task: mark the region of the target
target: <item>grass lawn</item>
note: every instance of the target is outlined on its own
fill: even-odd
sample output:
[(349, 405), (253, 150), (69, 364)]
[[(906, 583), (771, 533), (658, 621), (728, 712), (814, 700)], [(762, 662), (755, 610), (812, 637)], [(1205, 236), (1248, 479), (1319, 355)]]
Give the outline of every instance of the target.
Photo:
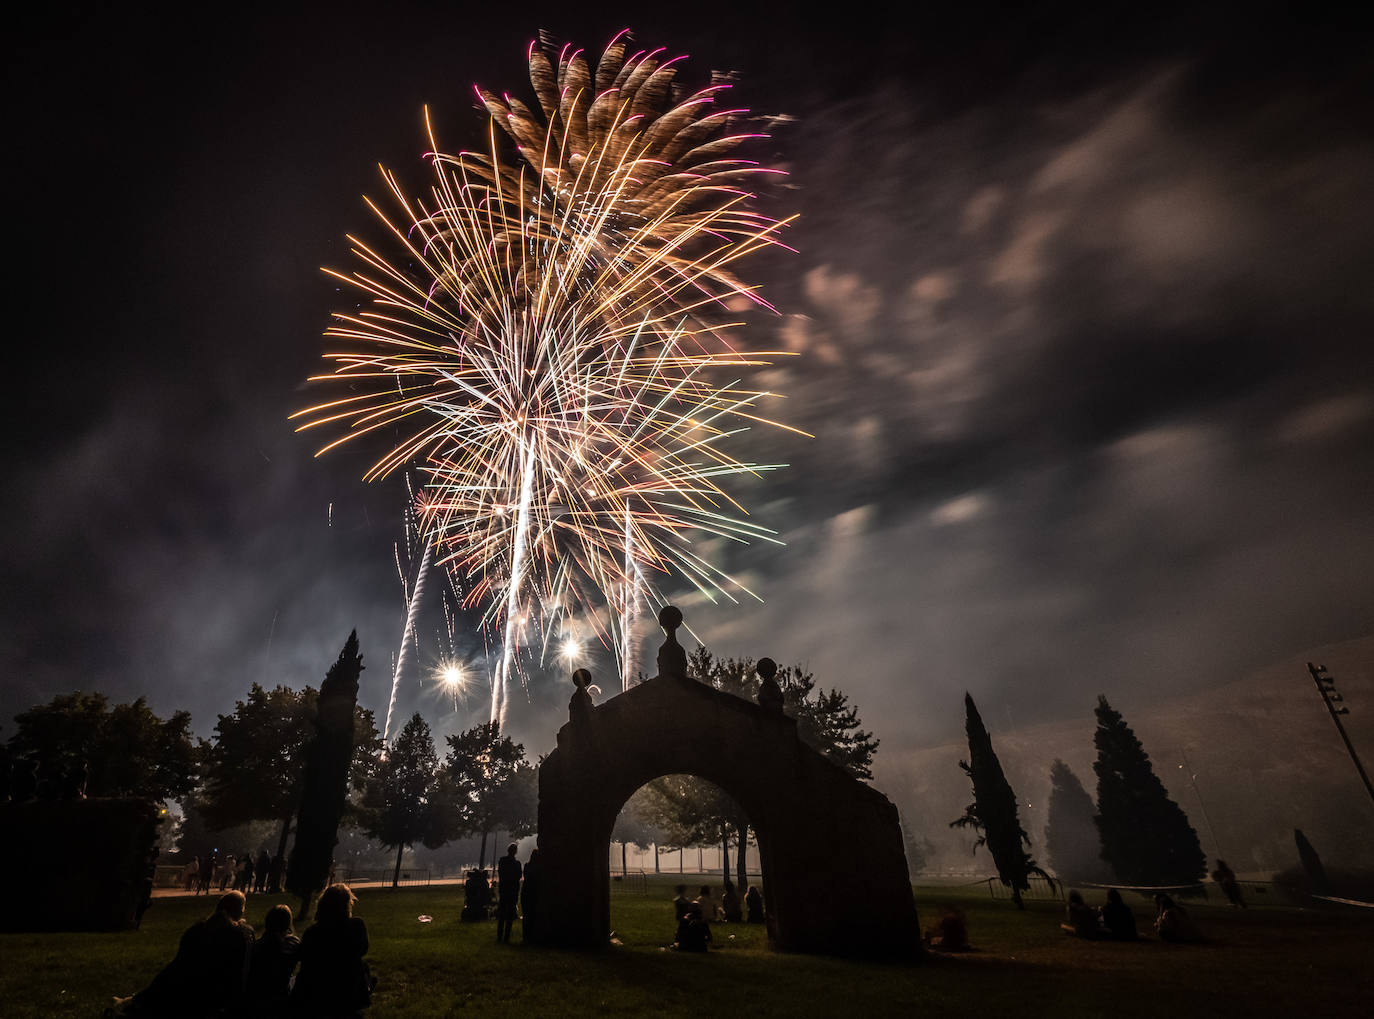
[[(1374, 911), (1258, 908), (1243, 912), (1205, 904), (1189, 907), (1211, 942), (1195, 946), (1083, 942), (1060, 934), (1058, 904), (1034, 902), (1021, 914), (1008, 903), (963, 890), (917, 888), (923, 924), (933, 920), (937, 904), (955, 901), (966, 911), (974, 952), (957, 956), (930, 955), (913, 965), (871, 964), (770, 952), (760, 927), (717, 925), (717, 950), (704, 957), (661, 950), (671, 939), (672, 876), (650, 879), (647, 896), (612, 891), (613, 924), (623, 945), (597, 953), (539, 950), (518, 945), (498, 946), (493, 924), (460, 926), (461, 886), (361, 891), (356, 913), (366, 919), (371, 937), (370, 965), (380, 981), (371, 1016), (383, 1017), (613, 1015), (709, 1016), (734, 1011), (751, 1016), (888, 1016), (934, 1011), (944, 1015), (1089, 1016), (1369, 1016), (1374, 1011)], [(139, 990), (172, 954), (183, 928), (209, 911), (212, 899), (156, 899), (140, 932), (113, 934), (0, 934), (0, 1015), (7, 1017), (96, 1016), (112, 997)], [(248, 916), (259, 926), (274, 897), (252, 897)], [(1142, 899), (1130, 902), (1142, 922), (1149, 912)], [(420, 913), (434, 916), (428, 925), (417, 922)]]

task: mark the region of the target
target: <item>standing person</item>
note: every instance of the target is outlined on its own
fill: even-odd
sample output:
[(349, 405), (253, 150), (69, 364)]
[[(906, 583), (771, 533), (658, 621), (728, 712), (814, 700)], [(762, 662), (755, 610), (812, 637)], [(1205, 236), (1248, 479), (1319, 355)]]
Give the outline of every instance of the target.
[(1241, 892), (1240, 886), (1234, 873), (1224, 861), (1218, 858), (1216, 862), (1216, 868), (1211, 874), (1212, 879), (1218, 884), (1232, 906), (1246, 908)]
[(255, 868), (254, 891), (260, 893), (265, 892), (267, 888), (268, 873), (271, 863), (269, 855), (265, 849), (261, 849), (257, 858)]
[(273, 894), (277, 894), (280, 890), (283, 865), (283, 857), (281, 853), (276, 853), (272, 858), (269, 869), (269, 886), (268, 890)]
[(251, 949), (245, 994), (245, 1014), (265, 1019), (287, 1015), (291, 976), (297, 964), (300, 948), (300, 939), (296, 937), (292, 929), (292, 914), (288, 905), (281, 904), (271, 907), (266, 916), (264, 934)]
[(528, 925), (537, 908), (541, 875), (539, 867), (539, 849), (534, 847), (525, 866), (520, 896), (520, 907), (522, 922), (522, 941), (528, 937)]
[(231, 854), (222, 859), (219, 865), (219, 890), (224, 893), (228, 888), (230, 882), (236, 873), (235, 858)]
[(518, 844), (513, 842), (508, 845), (507, 854), (499, 861), (497, 869), (498, 888), (497, 927), (497, 943), (509, 943), (510, 936), (517, 909), (519, 898), (519, 890), (523, 869), (516, 856)]
[(240, 857), (236, 888), (246, 894), (252, 891), (253, 866), (252, 855), (248, 853)]
[(200, 869), (200, 861), (198, 856), (187, 863), (183, 871), (183, 883), (185, 891), (190, 892), (194, 890), (199, 877)]
[(213, 879), (215, 867), (215, 853), (211, 850), (201, 861), (196, 894), (209, 893)]
[(299, 955), (300, 967), (290, 1000), (293, 1010), (300, 1015), (333, 1019), (340, 1016), (352, 1016), (369, 1007), (375, 982), (364, 959), (369, 947), (366, 926), (361, 918), (352, 916), (352, 908), (356, 899), (347, 885), (335, 883), (321, 893), (313, 924), (302, 935)]

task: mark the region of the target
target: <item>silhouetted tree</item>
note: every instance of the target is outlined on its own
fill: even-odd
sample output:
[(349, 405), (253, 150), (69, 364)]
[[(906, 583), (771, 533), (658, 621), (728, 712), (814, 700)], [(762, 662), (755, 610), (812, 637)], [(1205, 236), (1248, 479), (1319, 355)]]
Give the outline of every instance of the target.
[(288, 863), (285, 886), (288, 890), (302, 899), (302, 915), (312, 896), (326, 886), (337, 838), (338, 826), (346, 805), (349, 776), (354, 750), (354, 719), (360, 674), (363, 668), (356, 634), (353, 630), (336, 662), (330, 668), (318, 694), (313, 738), (306, 750), (304, 775), (296, 838)]
[(465, 819), (467, 830), (482, 835), (478, 866), (484, 866), (488, 838), (494, 830), (507, 830), (517, 836), (532, 832), (537, 806), (537, 769), (526, 763), (524, 747), (501, 733), (497, 723), (482, 723), (462, 733), (448, 736), (449, 752), (446, 759), (446, 768), (452, 780), (457, 813)]
[(1096, 823), (1102, 846), (1102, 855), (1120, 881), (1134, 885), (1188, 885), (1202, 880), (1207, 866), (1197, 835), (1182, 809), (1169, 797), (1139, 739), (1103, 696), (1099, 696), (1095, 742), (1098, 754), (1094, 767), (1098, 779)]
[(190, 713), (178, 710), (165, 720), (156, 715), (142, 698), (110, 708), (105, 694), (77, 692), (55, 696), (50, 703), (31, 708), (15, 716), (16, 730), (7, 745), (14, 759), (30, 755), (41, 761), (43, 783), (58, 786), (85, 766), (87, 777), (85, 789), (87, 797), (136, 797), (162, 801), (188, 796), (196, 784), (196, 750), (190, 732)]
[(962, 817), (950, 823), (951, 827), (973, 826), (979, 836), (974, 848), (985, 844), (992, 856), (1000, 881), (1011, 889), (1013, 900), (1018, 908), (1024, 908), (1021, 892), (1029, 889), (1029, 875), (1036, 874), (1054, 882), (1026, 851), (1030, 839), (1020, 825), (1015, 795), (1006, 779), (987, 732), (971, 696), (966, 693), (966, 727), (970, 756), (969, 761), (959, 761), (960, 767), (971, 779), (974, 798)]
[(1297, 850), (1302, 868), (1307, 878), (1310, 892), (1317, 895), (1329, 894), (1330, 885), (1326, 870), (1318, 854), (1301, 829), (1294, 828), (1294, 836)]
[[(255, 682), (244, 700), (238, 701), (232, 713), (220, 716), (205, 755), (202, 789), (197, 804), (211, 830), (221, 830), (257, 821), (269, 821), (280, 824), (277, 851), (284, 858), (292, 825), (301, 802), (307, 750), (313, 739), (318, 693), (312, 686), (298, 691), (280, 685), (268, 691)], [(384, 748), (371, 711), (354, 706), (354, 753), (350, 773), (351, 788), (362, 791)]]
[(369, 783), (363, 800), (362, 827), (366, 834), (383, 845), (397, 850), (392, 887), (398, 886), (404, 850), (418, 841), (430, 848), (437, 848), (453, 837), (450, 816), (439, 803), (440, 764), (429, 726), (417, 712), (405, 725)]
[(1096, 808), (1092, 799), (1071, 769), (1057, 758), (1050, 769), (1051, 789), (1048, 804), (1048, 816), (1044, 834), (1047, 862), (1059, 877), (1082, 882), (1103, 882), (1111, 875), (1101, 856), (1101, 842), (1094, 819)]

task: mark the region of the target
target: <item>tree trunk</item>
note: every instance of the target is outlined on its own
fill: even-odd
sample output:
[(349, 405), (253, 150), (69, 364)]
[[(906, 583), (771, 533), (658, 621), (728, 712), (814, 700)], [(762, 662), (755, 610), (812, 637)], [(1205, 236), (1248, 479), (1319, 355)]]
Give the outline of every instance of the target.
[(482, 839), (480, 844), (479, 861), (479, 869), (485, 869), (485, 855), (489, 832), (484, 830), (482, 834)]
[(393, 888), (398, 887), (404, 849), (404, 844), (398, 846), (398, 850), (395, 868), (393, 875)]
[(1021, 891), (1013, 882), (1012, 889), (1012, 898), (1018, 909), (1024, 910), (1024, 904), (1022, 900)]
[(660, 874), (660, 854), (658, 845), (655, 841), (652, 846), (654, 856), (655, 870), (655, 874)]
[(283, 819), (278, 843), (277, 854), (283, 861), (283, 870), (286, 857), (286, 849), (291, 827), (291, 823), (294, 812), (294, 810)]
[(627, 844), (623, 840), (621, 844), (622, 846), (622, 876), (626, 876), (628, 872), (627, 865)]
[(722, 826), (722, 859), (723, 881), (727, 884), (730, 880), (730, 867), (728, 851), (728, 827)]
[(737, 886), (741, 895), (747, 886), (747, 862), (746, 858), (748, 831), (748, 821), (741, 817), (736, 824), (738, 836), (737, 863)]
[(680, 846), (679, 853), (679, 872), (681, 876), (684, 872), (685, 874), (684, 858), (685, 849)]

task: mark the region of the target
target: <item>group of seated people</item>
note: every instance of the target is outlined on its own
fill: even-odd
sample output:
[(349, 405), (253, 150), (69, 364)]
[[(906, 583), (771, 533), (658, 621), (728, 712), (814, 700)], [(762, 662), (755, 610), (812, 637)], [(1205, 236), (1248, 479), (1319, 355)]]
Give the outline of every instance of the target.
[(677, 950), (704, 952), (713, 940), (710, 928), (710, 923), (721, 921), (729, 923), (764, 923), (764, 911), (762, 894), (757, 886), (749, 886), (742, 903), (732, 881), (726, 880), (719, 903), (713, 898), (711, 886), (701, 886), (699, 895), (694, 899), (686, 899), (686, 885), (678, 885), (673, 903), (676, 928), (674, 946)]
[(293, 932), (291, 908), (280, 903), (267, 912), (263, 936), (255, 938), (253, 927), (244, 918), (245, 896), (237, 890), (222, 895), (213, 914), (184, 932), (175, 957), (145, 989), (128, 998), (116, 998), (106, 1016), (155, 1016), (197, 1019), (201, 1017), (356, 1016), (369, 1006), (375, 983), (363, 958), (369, 947), (364, 920), (351, 914), (355, 898), (346, 884), (331, 884), (320, 896), (314, 922), (299, 939)]
[[(1117, 889), (1108, 889), (1106, 903), (1099, 909), (1087, 906), (1078, 890), (1069, 891), (1066, 922), (1060, 925), (1066, 932), (1085, 939), (1134, 941), (1139, 939), (1135, 918)], [(1177, 903), (1169, 896), (1161, 892), (1154, 896), (1157, 912), (1154, 924), (1156, 932), (1162, 940), (1174, 942), (1194, 942), (1202, 940), (1202, 935), (1185, 908)]]

